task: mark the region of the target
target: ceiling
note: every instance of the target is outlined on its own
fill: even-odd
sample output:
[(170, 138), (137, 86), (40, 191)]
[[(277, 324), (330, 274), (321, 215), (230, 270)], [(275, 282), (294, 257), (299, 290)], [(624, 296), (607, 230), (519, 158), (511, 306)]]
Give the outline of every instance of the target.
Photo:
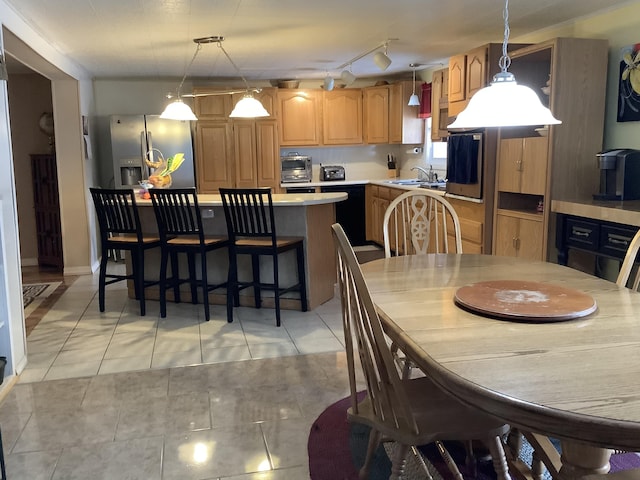
[[(215, 35), (225, 36), (223, 46), (248, 80), (299, 79), (320, 79), (327, 75), (339, 76), (337, 67), (392, 38), (387, 50), (392, 64), (384, 73), (377, 69), (370, 54), (352, 64), (352, 71), (356, 76), (371, 77), (412, 71), (408, 64), (415, 63), (425, 67), (445, 62), (450, 56), (489, 42), (502, 42), (504, 26), (502, 16), (504, 0), (124, 0), (3, 0), (51, 45), (83, 67), (94, 77), (182, 77), (196, 50), (194, 38)], [(509, 22), (512, 38), (633, 2), (625, 0), (509, 0)], [(215, 44), (205, 44), (188, 70), (189, 77), (237, 77), (234, 68)]]

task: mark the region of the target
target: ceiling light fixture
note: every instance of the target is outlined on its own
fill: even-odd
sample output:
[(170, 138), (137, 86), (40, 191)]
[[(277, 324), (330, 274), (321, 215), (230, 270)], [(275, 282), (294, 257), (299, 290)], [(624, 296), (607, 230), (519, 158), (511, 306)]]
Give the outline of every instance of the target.
[[(184, 83), (190, 68), (198, 54), (201, 48), (201, 44), (197, 42), (196, 49), (192, 58), (186, 69), (183, 77), (176, 91), (175, 100), (168, 104), (159, 117), (163, 119), (180, 120), (182, 121), (197, 120), (197, 118), (189, 106), (183, 102), (181, 92), (182, 87)], [(172, 98), (169, 94), (167, 97)]]
[[(170, 103), (160, 117), (177, 120), (197, 120), (190, 107), (183, 102), (181, 98), (190, 97), (220, 95), (243, 93), (243, 98), (239, 100), (229, 116), (233, 118), (249, 118), (266, 117), (270, 116), (268, 112), (258, 100), (254, 98), (253, 93), (259, 93), (262, 89), (249, 87), (248, 83), (238, 67), (226, 51), (222, 46), (223, 36), (210, 36), (193, 39), (197, 45), (196, 50), (187, 68), (178, 88), (175, 96), (176, 100)], [(216, 92), (197, 94), (182, 94), (181, 90), (189, 70), (200, 50), (203, 44), (209, 43), (216, 43), (233, 66), (245, 85), (245, 89), (241, 90), (223, 90)], [(175, 97), (169, 93), (168, 98)]]
[(336, 68), (336, 70), (341, 70), (349, 66), (349, 70), (343, 70), (341, 74), (341, 77), (348, 86), (356, 80), (356, 76), (351, 71), (352, 64), (358, 60), (382, 48), (385, 48), (385, 53), (378, 52), (374, 57), (374, 61), (381, 70), (386, 70), (391, 63), (391, 59), (386, 55), (388, 44), (397, 39), (393, 37), (392, 39), (388, 39), (384, 42), (344, 63)]
[(330, 76), (328, 72), (324, 80), (323, 85), (323, 86), (326, 91), (332, 91), (334, 87), (335, 83), (333, 78)]
[(250, 88), (246, 79), (239, 68), (231, 58), (222, 45), (223, 38), (225, 37), (220, 36), (216, 37), (207, 37), (213, 40), (207, 43), (215, 42), (235, 69), (237, 73), (243, 81), (246, 89), (243, 98), (239, 100), (229, 116), (232, 118), (249, 118), (266, 117), (271, 116), (258, 99), (255, 99), (252, 92), (255, 91)]
[(375, 54), (373, 58), (374, 62), (382, 71), (386, 71), (392, 62), (388, 55), (387, 56), (388, 43), (384, 43), (384, 52), (379, 51)]
[(417, 64), (412, 63), (410, 66), (413, 70), (413, 90), (408, 102), (408, 106), (420, 106), (420, 101), (418, 96), (415, 92), (416, 80), (416, 70)]
[(473, 95), (467, 106), (447, 128), (454, 129), (465, 129), (489, 127), (523, 126), (559, 124), (562, 122), (555, 118), (549, 109), (543, 106), (537, 94), (530, 88), (516, 83), (514, 75), (506, 71), (512, 62), (506, 50), (510, 31), (508, 21), (508, 0), (505, 0), (505, 5), (503, 13), (504, 23), (504, 38), (501, 57), (499, 61), (501, 72), (495, 75), (491, 84), (483, 88)]

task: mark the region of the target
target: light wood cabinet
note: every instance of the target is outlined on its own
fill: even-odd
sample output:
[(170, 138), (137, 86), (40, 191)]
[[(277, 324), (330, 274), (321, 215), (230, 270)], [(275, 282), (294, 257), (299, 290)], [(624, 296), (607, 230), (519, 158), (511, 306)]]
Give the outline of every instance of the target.
[(196, 168), (197, 188), (199, 193), (216, 193), (220, 187), (227, 187), (233, 185), (233, 138), (232, 123), (228, 121), (205, 121), (199, 120), (196, 127)]
[[(365, 190), (366, 210), (366, 239), (374, 242), (380, 245), (384, 245), (383, 230), (383, 223), (385, 212), (389, 206), (390, 202), (407, 190), (390, 187), (386, 187), (377, 185), (367, 185)], [(395, 246), (394, 239), (390, 239), (392, 250)]]
[(363, 109), (364, 121), (364, 139), (366, 144), (384, 144), (389, 143), (389, 86), (368, 87), (363, 89), (363, 97), (364, 105)]
[(330, 91), (323, 91), (322, 113), (323, 127), (323, 144), (328, 145), (346, 145), (361, 144), (363, 141), (363, 120), (362, 93), (361, 89), (338, 89)]
[(195, 114), (198, 119), (203, 121), (212, 120), (227, 121), (233, 108), (231, 95), (222, 93), (216, 94), (217, 89), (203, 87), (193, 88), (193, 94), (209, 94), (214, 93), (214, 95), (199, 96), (195, 97)]
[(433, 73), (432, 80), (432, 92), (431, 115), (432, 122), (431, 125), (431, 141), (436, 142), (443, 141), (448, 135), (447, 127), (448, 123), (448, 87), (449, 69), (442, 69)]
[(525, 138), (507, 138), (500, 141), (498, 160), (498, 192), (502, 191), (544, 196), (546, 192), (547, 176), (548, 141), (547, 137), (527, 137)]
[(277, 94), (278, 106), (278, 121), (280, 146), (307, 146), (320, 145), (322, 141), (322, 118), (321, 114), (322, 104), (322, 92), (313, 90), (296, 90), (280, 89)]
[[(424, 143), (424, 120), (418, 116), (420, 110), (420, 106), (409, 106), (408, 101), (413, 92), (413, 81), (400, 81), (389, 86), (389, 143), (396, 144), (420, 144)], [(416, 93), (420, 95), (420, 90)], [(418, 84), (416, 88), (420, 88)]]
[(496, 240), (494, 243), (495, 254), (498, 255), (515, 257), (534, 260), (541, 260), (543, 253), (543, 234), (544, 226), (541, 218), (525, 218), (521, 215), (517, 215), (512, 212), (498, 214), (496, 218)]
[(463, 101), (465, 100), (466, 72), (466, 54), (460, 54), (450, 57), (449, 62), (448, 94), (449, 102), (453, 103)]
[[(484, 231), (486, 227), (485, 222), (485, 204), (472, 202), (450, 197), (446, 198), (454, 208), (459, 218), (461, 228), (462, 246), (462, 252), (477, 254), (487, 253), (485, 246), (485, 236)], [(449, 225), (449, 230), (452, 231), (452, 225)]]
[[(608, 45), (604, 39), (558, 38), (518, 49), (510, 53), (512, 62), (509, 71), (514, 74), (518, 83), (532, 88), (563, 124), (548, 126), (547, 137), (539, 137), (535, 126), (501, 129), (496, 180), (494, 235), (494, 253), (546, 260), (555, 260), (550, 207), (552, 199), (589, 198), (598, 190), (599, 172), (593, 160), (602, 147), (605, 102), (602, 93), (606, 89), (608, 57)], [(541, 91), (544, 86), (550, 86), (549, 96)]]
[(238, 188), (270, 187), (274, 193), (278, 193), (280, 188), (279, 152), (276, 120), (238, 120), (233, 122), (234, 148), (234, 181), (231, 186)]

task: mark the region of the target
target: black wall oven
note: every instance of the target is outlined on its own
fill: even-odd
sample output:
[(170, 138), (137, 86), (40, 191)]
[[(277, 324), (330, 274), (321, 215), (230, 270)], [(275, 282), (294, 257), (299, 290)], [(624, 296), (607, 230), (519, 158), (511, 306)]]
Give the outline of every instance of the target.
[(446, 192), (466, 197), (482, 199), (484, 132), (466, 132), (464, 133), (450, 133), (447, 142), (447, 175)]

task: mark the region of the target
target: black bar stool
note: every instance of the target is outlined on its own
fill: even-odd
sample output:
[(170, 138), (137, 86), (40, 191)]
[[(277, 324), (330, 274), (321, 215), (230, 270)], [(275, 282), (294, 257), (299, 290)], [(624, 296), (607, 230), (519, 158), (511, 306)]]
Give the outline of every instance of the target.
[[(210, 285), (208, 281), (207, 266), (207, 252), (228, 246), (228, 240), (224, 237), (205, 235), (203, 230), (201, 212), (199, 207), (195, 187), (185, 189), (149, 189), (160, 236), (161, 246), (160, 289), (160, 300), (161, 318), (166, 317), (166, 290), (169, 286), (173, 288), (175, 302), (180, 303), (180, 293), (179, 286), (184, 283), (190, 283), (192, 303), (197, 304), (197, 295), (198, 283), (201, 287), (206, 321), (210, 320), (208, 293), (213, 290), (226, 286), (226, 282)], [(186, 253), (189, 273), (188, 278), (180, 278), (178, 258), (178, 253)], [(195, 254), (200, 254), (201, 272), (201, 277), (198, 282), (196, 275), (195, 260)], [(167, 264), (171, 256), (171, 277), (167, 278)]]
[[(142, 233), (135, 197), (134, 190), (90, 188), (97, 215), (101, 237), (101, 259), (99, 275), (99, 312), (105, 312), (105, 287), (110, 284), (125, 280), (133, 279), (134, 283), (135, 293), (140, 305), (140, 315), (144, 316), (146, 312), (144, 291), (146, 287), (158, 284), (158, 281), (145, 281), (144, 276), (144, 252), (149, 249), (161, 246), (159, 236), (149, 236)], [(106, 270), (110, 250), (127, 250), (131, 252), (131, 274), (108, 274)]]
[[(233, 305), (239, 305), (239, 291), (252, 286), (254, 290), (254, 300), (256, 308), (261, 308), (261, 289), (274, 290), (276, 317), (276, 325), (281, 326), (280, 311), (280, 298), (282, 294), (292, 291), (299, 291), (302, 311), (308, 311), (306, 288), (305, 265), (303, 237), (278, 237), (276, 233), (271, 190), (267, 188), (249, 189), (230, 189), (220, 188), (229, 239), (229, 275), (227, 291), (227, 322), (233, 322)], [(288, 287), (279, 287), (278, 254), (295, 249), (297, 257), (298, 283)], [(237, 256), (242, 254), (252, 255), (252, 282), (242, 282), (238, 281)], [(270, 255), (273, 260), (273, 283), (264, 283), (260, 281), (259, 255)]]

